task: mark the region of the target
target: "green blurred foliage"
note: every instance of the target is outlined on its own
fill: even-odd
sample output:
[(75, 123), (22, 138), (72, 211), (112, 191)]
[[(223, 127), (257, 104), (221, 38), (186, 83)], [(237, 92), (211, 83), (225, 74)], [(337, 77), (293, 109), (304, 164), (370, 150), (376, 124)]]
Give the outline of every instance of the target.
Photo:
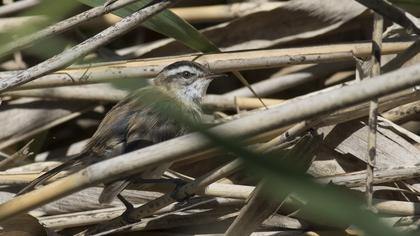
[[(4, 44), (10, 41), (23, 36), (28, 35), (41, 29), (49, 25), (64, 19), (76, 9), (82, 5), (76, 1), (68, 0), (62, 0), (58, 1), (52, 0), (43, 0), (40, 4), (33, 8), (29, 10), (22, 12), (19, 16), (24, 16), (41, 15), (47, 17), (48, 20), (41, 23), (34, 22), (36, 23), (22, 25), (22, 26), (17, 28), (13, 31), (6, 34), (0, 35), (0, 45)], [(53, 45), (55, 48), (57, 44), (62, 45), (61, 48), (69, 42), (60, 38), (55, 40)], [(49, 51), (49, 49), (46, 45), (45, 48), (37, 48), (35, 51), (38, 53), (42, 53), (42, 51)], [(44, 53), (47, 55), (49, 53)]]

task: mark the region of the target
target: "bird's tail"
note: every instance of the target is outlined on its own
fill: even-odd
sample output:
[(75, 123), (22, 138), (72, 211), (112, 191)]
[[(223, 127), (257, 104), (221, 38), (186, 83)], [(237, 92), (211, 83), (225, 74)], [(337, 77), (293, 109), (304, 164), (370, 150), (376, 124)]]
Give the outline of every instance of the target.
[(80, 165), (83, 164), (82, 161), (86, 155), (87, 154), (82, 153), (69, 157), (71, 158), (58, 166), (50, 170), (38, 177), (34, 180), (32, 181), (26, 186), (17, 193), (16, 196), (21, 195), (28, 192), (32, 190), (38, 185), (42, 184), (62, 171), (64, 171)]

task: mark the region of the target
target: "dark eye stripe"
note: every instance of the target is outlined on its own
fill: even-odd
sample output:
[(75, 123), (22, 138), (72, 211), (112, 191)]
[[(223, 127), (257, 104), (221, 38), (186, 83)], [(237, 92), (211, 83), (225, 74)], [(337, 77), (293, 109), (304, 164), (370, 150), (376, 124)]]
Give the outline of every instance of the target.
[(179, 74), (182, 75), (184, 77), (188, 78), (194, 76), (195, 74), (188, 71), (184, 71)]

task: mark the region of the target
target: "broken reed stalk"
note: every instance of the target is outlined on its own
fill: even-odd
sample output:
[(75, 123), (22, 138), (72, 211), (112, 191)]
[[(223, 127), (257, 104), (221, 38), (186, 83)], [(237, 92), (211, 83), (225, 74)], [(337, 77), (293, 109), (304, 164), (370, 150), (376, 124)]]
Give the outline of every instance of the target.
[(38, 78), (44, 75), (63, 68), (69, 65), (78, 59), (86, 55), (90, 52), (118, 37), (128, 32), (150, 17), (164, 10), (172, 4), (172, 0), (161, 0), (156, 3), (147, 6), (122, 19), (121, 21), (79, 44), (55, 56), (36, 65), (21, 72), (16, 75), (6, 79), (3, 79), (0, 85), (0, 93), (10, 89)]
[[(376, 140), (378, 108), (378, 100), (379, 99), (375, 98), (370, 101), (369, 110), (368, 128), (369, 126), (368, 136), (367, 163), (366, 170), (366, 199), (367, 205), (370, 209), (372, 207), (373, 187), (374, 169), (375, 165), (376, 149)], [(381, 67), (381, 49), (382, 45), (383, 23), (384, 25), (383, 18), (380, 14), (375, 13), (374, 16), (373, 32), (372, 39), (372, 55), (371, 60), (372, 66), (370, 70), (370, 78), (380, 75)]]
[(40, 40), (61, 33), (74, 27), (82, 23), (90, 20), (96, 17), (113, 11), (129, 4), (138, 1), (136, 0), (120, 0), (106, 6), (101, 5), (90, 9), (77, 15), (73, 16), (62, 21), (54, 24), (36, 32), (9, 42), (1, 46), (0, 47), (0, 58), (8, 55)]
[[(239, 70), (248, 70), (255, 69), (272, 68), (286, 65), (344, 61), (353, 60), (353, 56), (357, 56), (362, 57), (370, 55), (372, 48), (371, 43), (355, 43), (351, 44), (344, 44), (304, 47), (298, 48), (242, 51), (244, 52), (230, 52), (207, 54), (195, 54), (191, 55), (166, 57), (143, 60), (133, 60), (118, 62), (93, 64), (81, 67), (72, 67), (46, 75), (34, 81), (14, 89), (40, 88), (82, 84), (96, 83), (118, 79), (139, 78), (149, 78), (153, 77), (167, 65), (182, 60), (195, 61), (207, 66), (213, 71), (218, 72), (225, 72)], [(383, 54), (393, 54), (401, 52), (408, 48), (414, 42), (391, 42), (382, 44)], [(0, 79), (6, 81), (11, 77), (14, 77), (25, 72), (14, 71), (16, 72), (0, 72)]]
[[(397, 70), (380, 76), (376, 79), (366, 80), (338, 89), (333, 90), (293, 102), (286, 102), (274, 108), (250, 115), (212, 128), (207, 131), (228, 138), (241, 140), (301, 121), (308, 119), (315, 116), (324, 114), (378, 97), (412, 87), (420, 83), (420, 65), (414, 65), (409, 67)], [(82, 170), (43, 187), (15, 198), (0, 205), (0, 220), (6, 219), (17, 214), (33, 209), (38, 206), (98, 183), (125, 177), (141, 171), (145, 168), (161, 163), (175, 161), (189, 157), (195, 156), (208, 150), (213, 146), (212, 142), (198, 133), (193, 133), (173, 139), (94, 164)], [(301, 108), (296, 111), (296, 107)]]

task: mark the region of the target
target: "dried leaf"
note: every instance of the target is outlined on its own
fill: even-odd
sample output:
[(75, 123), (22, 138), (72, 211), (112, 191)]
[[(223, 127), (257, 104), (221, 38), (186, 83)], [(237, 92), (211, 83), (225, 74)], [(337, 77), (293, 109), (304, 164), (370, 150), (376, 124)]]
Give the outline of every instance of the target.
[[(409, 142), (397, 134), (392, 130), (379, 126), (377, 134), (377, 150), (376, 163), (375, 167), (379, 169), (385, 169), (394, 167), (409, 166), (414, 166), (420, 162), (420, 151), (417, 149)], [(367, 156), (367, 135), (368, 127), (363, 122), (357, 121), (350, 122), (344, 123), (335, 126), (326, 138), (325, 144), (329, 147), (338, 151), (344, 154), (350, 154), (363, 161), (365, 161)]]

